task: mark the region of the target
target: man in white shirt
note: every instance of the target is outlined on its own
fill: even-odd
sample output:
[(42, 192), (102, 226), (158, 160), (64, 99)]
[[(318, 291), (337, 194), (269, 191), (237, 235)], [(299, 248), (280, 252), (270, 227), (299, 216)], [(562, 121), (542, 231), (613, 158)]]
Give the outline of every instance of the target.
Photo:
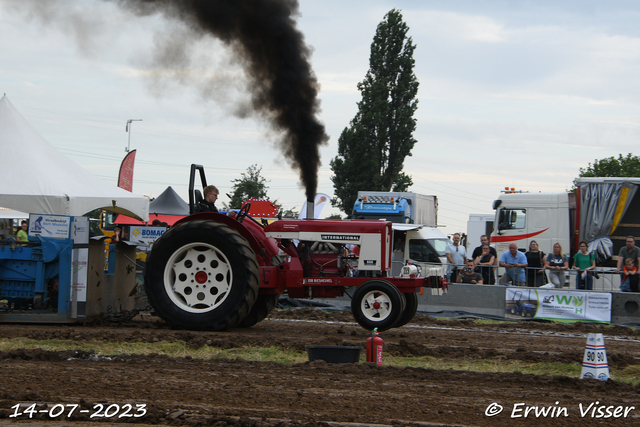
[(460, 245), (460, 240), (461, 238), (460, 233), (455, 233), (453, 236), (453, 244), (448, 245), (445, 252), (449, 265), (448, 273), (447, 274), (449, 283), (455, 282), (460, 270), (463, 268), (465, 262), (466, 256), (466, 252), (465, 247)]

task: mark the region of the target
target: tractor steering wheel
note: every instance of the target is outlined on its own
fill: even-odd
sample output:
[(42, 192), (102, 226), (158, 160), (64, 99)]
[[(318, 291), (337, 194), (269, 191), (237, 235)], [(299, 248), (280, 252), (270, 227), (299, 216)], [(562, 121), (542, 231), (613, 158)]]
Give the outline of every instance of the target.
[(246, 202), (237, 213), (236, 218), (237, 221), (242, 222), (244, 219), (248, 214), (251, 206), (251, 202)]

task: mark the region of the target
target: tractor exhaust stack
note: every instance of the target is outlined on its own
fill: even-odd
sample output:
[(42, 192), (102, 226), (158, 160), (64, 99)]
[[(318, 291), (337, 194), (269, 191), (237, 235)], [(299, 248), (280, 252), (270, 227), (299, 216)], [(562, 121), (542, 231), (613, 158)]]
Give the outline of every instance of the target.
[(314, 210), (315, 202), (312, 200), (307, 200), (307, 206), (306, 213), (307, 211), (306, 219), (314, 219), (315, 217)]

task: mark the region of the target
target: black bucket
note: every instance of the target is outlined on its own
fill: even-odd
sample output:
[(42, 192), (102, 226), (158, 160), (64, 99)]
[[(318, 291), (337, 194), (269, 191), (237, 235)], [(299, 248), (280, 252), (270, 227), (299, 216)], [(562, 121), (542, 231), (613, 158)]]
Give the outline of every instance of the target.
[(351, 346), (304, 346), (307, 350), (309, 361), (322, 360), (328, 363), (358, 363), (360, 359), (360, 353), (363, 347)]

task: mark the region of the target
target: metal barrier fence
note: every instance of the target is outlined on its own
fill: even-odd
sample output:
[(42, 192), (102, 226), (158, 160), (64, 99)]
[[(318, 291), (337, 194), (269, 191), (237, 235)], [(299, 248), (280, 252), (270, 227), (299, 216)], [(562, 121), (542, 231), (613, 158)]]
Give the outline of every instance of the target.
[[(592, 290), (597, 291), (616, 292), (620, 292), (621, 277), (619, 273), (615, 273), (615, 269), (609, 268), (596, 268), (591, 275), (592, 286)], [(565, 270), (565, 281), (563, 289), (582, 290), (577, 288), (577, 280), (579, 271), (572, 269)], [(547, 283), (551, 283), (549, 275), (550, 270), (544, 270), (544, 274), (548, 277)], [(528, 276), (527, 273), (532, 270), (541, 270), (538, 268), (526, 268), (525, 276)], [(501, 277), (506, 270), (505, 268), (500, 267), (496, 268), (503, 273), (500, 274)], [(527, 283), (527, 286), (535, 287), (535, 285)]]
[[(616, 292), (620, 292), (621, 277), (620, 273), (615, 273), (615, 268), (607, 268), (599, 267), (594, 270), (591, 278), (592, 282), (592, 290), (597, 291)], [(579, 272), (573, 269), (565, 270), (565, 280), (562, 289), (569, 290), (579, 290), (576, 285), (577, 279)], [(507, 269), (503, 267), (494, 267), (494, 273), (496, 280), (496, 285), (500, 285), (502, 277), (505, 275)], [(534, 270), (539, 272), (540, 268), (524, 268), (525, 272), (525, 281), (527, 287), (535, 287), (535, 284), (526, 283), (526, 279), (528, 276), (528, 272)], [(544, 273), (547, 277), (546, 283), (550, 285), (551, 279), (548, 273), (552, 270), (545, 269)], [(462, 272), (464, 265), (458, 265), (459, 272)], [(458, 278), (450, 278), (451, 282), (455, 283)], [(512, 281), (510, 277), (507, 284), (512, 285)]]
[[(593, 272), (592, 279), (592, 290), (597, 291), (616, 292), (620, 292), (621, 277), (620, 273), (616, 273), (614, 268), (597, 267)], [(565, 280), (562, 289), (569, 290), (579, 290), (576, 286), (578, 271), (573, 269), (565, 270)], [(448, 270), (449, 264), (445, 265), (438, 263), (419, 263), (422, 269), (422, 275), (426, 276), (430, 267), (444, 267)], [(494, 273), (496, 280), (496, 285), (499, 285), (502, 277), (506, 271), (505, 267), (494, 267)], [(404, 263), (400, 261), (393, 260), (392, 263), (392, 275), (399, 275), (400, 269)], [(551, 283), (551, 279), (549, 274), (551, 270), (545, 269), (544, 273), (547, 277), (547, 284)], [(538, 268), (528, 268), (525, 268), (525, 277), (527, 276), (527, 272), (531, 270), (541, 270)], [(464, 265), (458, 265), (459, 272), (462, 272)], [(451, 278), (451, 283), (455, 283), (457, 278)], [(525, 284), (526, 286), (535, 287), (534, 285)], [(511, 285), (511, 279), (508, 284)]]

